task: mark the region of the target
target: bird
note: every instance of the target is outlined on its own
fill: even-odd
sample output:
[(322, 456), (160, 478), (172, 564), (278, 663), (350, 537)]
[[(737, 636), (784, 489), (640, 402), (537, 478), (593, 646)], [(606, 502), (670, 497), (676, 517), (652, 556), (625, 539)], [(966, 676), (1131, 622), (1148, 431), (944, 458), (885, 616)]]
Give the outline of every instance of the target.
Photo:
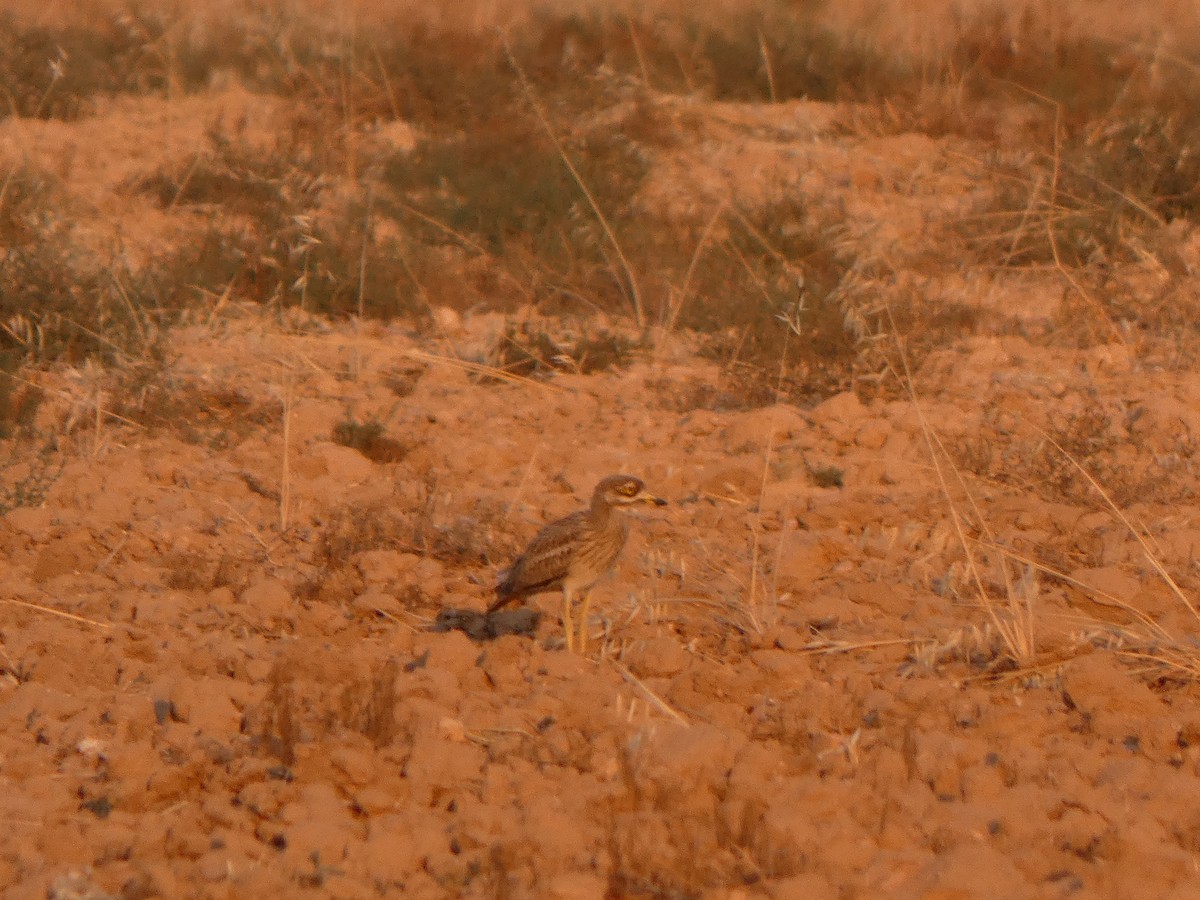
[[(541, 529), (521, 554), (501, 576), (496, 587), (496, 598), (486, 610), (489, 616), (510, 603), (533, 595), (558, 589), (562, 591), (562, 620), (567, 651), (586, 652), (588, 595), (591, 588), (615, 563), (627, 540), (629, 524), (622, 510), (638, 505), (666, 506), (668, 501), (648, 492), (642, 480), (631, 475), (619, 474), (605, 477), (596, 485), (588, 507), (552, 522)], [(580, 605), (578, 631), (573, 627), (573, 608), (577, 599)]]

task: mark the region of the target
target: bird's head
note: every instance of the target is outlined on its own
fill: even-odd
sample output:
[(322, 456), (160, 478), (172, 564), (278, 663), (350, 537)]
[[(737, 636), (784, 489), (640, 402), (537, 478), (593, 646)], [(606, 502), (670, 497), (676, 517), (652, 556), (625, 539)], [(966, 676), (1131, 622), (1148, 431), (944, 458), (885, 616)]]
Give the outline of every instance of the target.
[(611, 507), (627, 507), (642, 504), (658, 506), (665, 506), (667, 501), (648, 492), (643, 482), (637, 477), (626, 475), (613, 475), (604, 479), (597, 485), (593, 498), (593, 504), (600, 502)]

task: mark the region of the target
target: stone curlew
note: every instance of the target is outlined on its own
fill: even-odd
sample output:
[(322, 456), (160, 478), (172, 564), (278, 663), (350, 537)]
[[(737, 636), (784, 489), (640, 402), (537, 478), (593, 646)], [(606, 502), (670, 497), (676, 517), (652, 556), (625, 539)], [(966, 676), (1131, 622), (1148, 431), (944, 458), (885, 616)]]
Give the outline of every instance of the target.
[[(503, 575), (496, 589), (496, 600), (487, 608), (490, 614), (510, 603), (535, 594), (561, 589), (563, 596), (562, 618), (567, 650), (586, 651), (588, 594), (591, 588), (615, 563), (627, 539), (629, 525), (621, 510), (639, 504), (666, 505), (666, 501), (647, 492), (641, 479), (627, 475), (612, 475), (601, 480), (594, 490), (589, 507), (546, 525)], [(577, 599), (580, 605), (578, 631), (573, 627), (574, 605)]]

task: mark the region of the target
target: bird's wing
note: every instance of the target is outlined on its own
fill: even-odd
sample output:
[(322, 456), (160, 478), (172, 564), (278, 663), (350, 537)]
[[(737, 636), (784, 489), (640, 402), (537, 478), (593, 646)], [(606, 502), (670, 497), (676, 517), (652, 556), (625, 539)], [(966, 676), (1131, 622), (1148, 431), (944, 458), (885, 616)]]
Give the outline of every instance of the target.
[(588, 530), (588, 511), (580, 511), (549, 524), (538, 533), (504, 576), (497, 588), (497, 608), (509, 599), (555, 589), (565, 575), (574, 550)]

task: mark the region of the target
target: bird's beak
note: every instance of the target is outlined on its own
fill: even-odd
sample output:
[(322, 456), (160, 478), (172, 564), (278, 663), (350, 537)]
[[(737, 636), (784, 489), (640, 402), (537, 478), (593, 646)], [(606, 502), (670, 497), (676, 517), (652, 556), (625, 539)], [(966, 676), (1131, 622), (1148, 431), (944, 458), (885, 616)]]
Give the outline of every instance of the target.
[(645, 503), (660, 507), (668, 505), (668, 501), (660, 497), (649, 494), (644, 494), (641, 499)]

